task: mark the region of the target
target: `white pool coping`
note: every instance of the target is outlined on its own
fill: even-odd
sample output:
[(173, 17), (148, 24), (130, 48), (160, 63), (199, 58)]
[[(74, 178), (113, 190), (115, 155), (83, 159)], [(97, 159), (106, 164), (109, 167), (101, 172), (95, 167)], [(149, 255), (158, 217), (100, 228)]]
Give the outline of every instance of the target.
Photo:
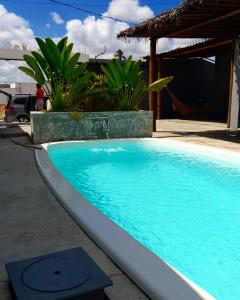
[[(48, 144), (43, 144), (43, 149), (35, 151), (36, 162), (43, 177), (56, 197), (62, 205), (78, 223), (80, 226), (103, 250), (150, 298), (158, 300), (177, 300), (212, 300), (216, 299), (189, 279), (166, 263), (123, 230), (89, 202), (71, 185), (66, 180), (57, 170), (48, 155), (47, 148)], [(239, 163), (240, 159), (240, 154), (236, 152), (203, 145), (194, 144), (187, 142), (178, 141), (167, 139), (148, 139), (137, 139), (140, 140), (147, 140), (155, 145), (165, 145), (186, 151), (192, 153)], [(51, 143), (52, 144), (67, 143), (65, 142)], [(83, 143), (90, 141), (79, 141)]]

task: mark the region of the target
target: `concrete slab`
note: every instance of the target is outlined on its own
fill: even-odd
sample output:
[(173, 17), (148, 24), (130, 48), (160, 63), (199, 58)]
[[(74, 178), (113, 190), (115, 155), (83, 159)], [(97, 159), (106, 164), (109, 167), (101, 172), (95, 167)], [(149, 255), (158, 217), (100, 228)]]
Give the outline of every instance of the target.
[[(78, 226), (62, 207), (51, 193), (38, 171), (35, 163), (33, 150), (22, 147), (15, 144), (8, 138), (0, 138), (0, 154), (1, 158), (0, 171), (0, 250), (0, 300), (13, 300), (6, 282), (8, 280), (4, 265), (6, 262), (45, 254), (79, 246), (83, 247), (93, 259), (114, 282), (114, 286), (107, 289), (107, 293), (111, 300), (129, 299), (133, 300), (141, 299), (143, 300), (148, 299), (128, 278), (88, 237)], [(13, 138), (18, 142), (29, 143), (29, 140), (25, 137)]]
[(162, 120), (158, 120), (156, 125), (157, 131), (153, 133), (153, 137), (158, 138), (173, 138), (177, 140), (194, 143), (226, 149), (236, 151), (240, 151), (240, 130), (232, 131), (228, 129), (226, 124), (222, 123), (202, 121), (198, 121), (175, 119), (164, 119)]
[(9, 123), (0, 122), (0, 136), (1, 138), (6, 137), (13, 137), (26, 136), (31, 134), (30, 131), (31, 131), (30, 127), (30, 123), (20, 123), (16, 122), (7, 124)]

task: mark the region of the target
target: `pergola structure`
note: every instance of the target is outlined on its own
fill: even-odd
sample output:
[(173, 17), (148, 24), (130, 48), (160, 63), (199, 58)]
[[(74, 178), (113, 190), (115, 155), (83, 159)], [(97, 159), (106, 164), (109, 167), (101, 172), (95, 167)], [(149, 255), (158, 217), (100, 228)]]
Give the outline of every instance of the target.
[[(158, 79), (161, 75), (161, 58), (166, 57), (175, 57), (180, 56), (182, 57), (207, 55), (211, 56), (216, 55), (217, 51), (221, 51), (229, 46), (232, 52), (230, 86), (229, 113), (228, 124), (230, 128), (238, 129), (239, 109), (240, 77), (239, 70), (240, 48), (240, 41), (239, 37), (240, 31), (240, 0), (186, 0), (180, 5), (153, 18), (147, 20), (133, 27), (123, 31), (118, 34), (118, 38), (126, 39), (133, 38), (150, 38), (149, 73), (149, 83), (155, 82), (154, 73), (154, 68), (158, 60)], [(192, 38), (211, 39), (207, 41), (185, 48), (178, 49), (165, 53), (156, 54), (156, 47), (157, 39), (164, 38)], [(154, 105), (154, 93), (149, 93), (149, 110), (153, 111)], [(158, 103), (160, 100), (160, 93), (158, 93)]]

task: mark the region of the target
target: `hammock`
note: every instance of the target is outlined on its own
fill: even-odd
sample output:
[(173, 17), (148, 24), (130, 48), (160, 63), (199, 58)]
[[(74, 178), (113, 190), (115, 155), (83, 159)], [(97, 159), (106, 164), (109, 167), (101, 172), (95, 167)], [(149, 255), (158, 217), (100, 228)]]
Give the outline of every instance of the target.
[(215, 103), (211, 102), (213, 103), (206, 104), (200, 107), (193, 107), (186, 104), (181, 101), (167, 88), (168, 93), (172, 100), (174, 107), (174, 109), (184, 117), (189, 118), (199, 118), (206, 117), (206, 115), (208, 115), (212, 113), (216, 110), (216, 106)]

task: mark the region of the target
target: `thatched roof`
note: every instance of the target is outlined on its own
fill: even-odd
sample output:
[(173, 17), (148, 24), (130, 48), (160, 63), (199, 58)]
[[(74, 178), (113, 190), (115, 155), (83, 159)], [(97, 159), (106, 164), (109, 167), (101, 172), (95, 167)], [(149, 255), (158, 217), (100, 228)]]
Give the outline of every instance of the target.
[(236, 37), (240, 35), (240, 0), (186, 0), (180, 5), (153, 18), (147, 20), (135, 26), (123, 31), (118, 34), (118, 38), (133, 38), (131, 37), (144, 38), (153, 37), (160, 38), (164, 37), (181, 38), (223, 38)]

